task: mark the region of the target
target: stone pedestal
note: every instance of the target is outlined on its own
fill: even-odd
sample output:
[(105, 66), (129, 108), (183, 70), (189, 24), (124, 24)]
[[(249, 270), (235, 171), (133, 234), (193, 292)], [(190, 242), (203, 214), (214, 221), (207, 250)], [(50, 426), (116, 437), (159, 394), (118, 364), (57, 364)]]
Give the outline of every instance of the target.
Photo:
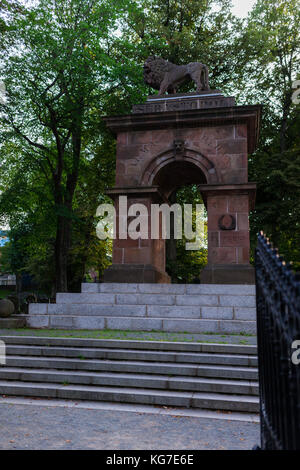
[[(198, 184), (208, 211), (208, 265), (202, 273), (201, 280), (206, 283), (254, 283), (253, 270), (249, 263), (249, 212), (254, 206), (256, 185), (248, 182), (248, 153), (253, 153), (256, 147), (259, 129), (261, 106), (236, 106), (234, 98), (226, 98), (217, 90), (197, 94), (170, 95), (163, 97), (149, 97), (146, 103), (134, 107), (131, 115), (106, 118), (106, 124), (117, 137), (116, 187), (107, 193), (115, 200), (117, 216), (117, 238), (114, 242), (113, 253), (113, 264), (104, 274), (104, 280), (108, 282), (171, 282), (165, 271), (165, 239), (152, 240), (149, 233), (148, 239), (123, 239), (119, 237), (118, 197), (125, 194), (128, 199), (128, 207), (137, 203), (145, 204), (151, 215), (151, 204), (168, 202), (170, 195), (181, 186), (189, 184)], [(149, 228), (152, 222), (150, 214), (148, 220)]]

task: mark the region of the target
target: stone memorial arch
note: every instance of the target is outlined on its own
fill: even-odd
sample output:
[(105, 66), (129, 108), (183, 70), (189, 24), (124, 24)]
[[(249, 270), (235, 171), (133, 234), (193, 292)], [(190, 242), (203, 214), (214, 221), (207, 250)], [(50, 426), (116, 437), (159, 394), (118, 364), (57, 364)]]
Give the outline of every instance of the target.
[(130, 115), (104, 118), (108, 127), (117, 137), (116, 172), (116, 185), (107, 192), (115, 202), (117, 217), (117, 236), (113, 244), (113, 263), (104, 273), (104, 282), (163, 283), (171, 281), (165, 270), (165, 242), (164, 238), (152, 239), (150, 228), (148, 239), (120, 239), (119, 234), (119, 196), (127, 196), (128, 209), (132, 204), (141, 203), (147, 207), (149, 229), (151, 225), (151, 204), (169, 203), (169, 198), (176, 188), (189, 184), (198, 184), (208, 213), (208, 264), (200, 275), (202, 283), (243, 284), (254, 284), (254, 271), (249, 262), (249, 212), (254, 209), (256, 185), (248, 182), (248, 155), (255, 151), (258, 139), (261, 110), (260, 106), (236, 106), (234, 98), (224, 97), (220, 91), (207, 89), (196, 93), (149, 96), (146, 103), (134, 106)]

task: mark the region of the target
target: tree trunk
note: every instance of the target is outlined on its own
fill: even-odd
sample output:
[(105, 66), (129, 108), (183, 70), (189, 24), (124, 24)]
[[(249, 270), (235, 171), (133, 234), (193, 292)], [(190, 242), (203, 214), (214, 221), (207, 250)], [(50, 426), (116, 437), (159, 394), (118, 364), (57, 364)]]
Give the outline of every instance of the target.
[(281, 153), (285, 152), (287, 149), (286, 134), (288, 126), (288, 120), (290, 109), (291, 103), (291, 99), (292, 95), (290, 91), (286, 93), (285, 99), (283, 105), (283, 110), (281, 123), (280, 132), (280, 147)]
[(58, 216), (56, 237), (55, 244), (56, 284), (56, 292), (68, 292), (68, 281), (67, 277), (68, 259), (69, 251), (70, 247), (71, 229), (71, 219), (64, 216)]
[(22, 274), (21, 274), (18, 272), (16, 272), (16, 289), (17, 305), (17, 309), (16, 313), (20, 313), (21, 300), (22, 284)]
[(89, 248), (92, 237), (93, 223), (94, 217), (90, 217), (84, 220), (81, 232), (84, 237), (84, 245), (86, 249), (79, 258), (78, 254), (76, 257), (76, 264), (70, 255), (70, 260), (68, 274), (68, 288), (69, 292), (80, 292), (81, 283), (83, 282), (84, 276), (86, 272), (86, 267), (89, 254)]

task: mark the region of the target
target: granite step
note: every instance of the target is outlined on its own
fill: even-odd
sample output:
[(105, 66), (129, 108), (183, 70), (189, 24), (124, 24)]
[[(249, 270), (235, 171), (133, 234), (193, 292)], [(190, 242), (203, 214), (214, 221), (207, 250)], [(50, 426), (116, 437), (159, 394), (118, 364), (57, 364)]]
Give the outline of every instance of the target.
[(257, 396), (258, 392), (258, 384), (256, 381), (242, 380), (235, 380), (194, 377), (192, 378), (179, 376), (153, 375), (130, 373), (93, 372), (75, 371), (64, 371), (45, 369), (36, 370), (13, 367), (0, 368), (0, 379), (17, 381), (32, 382), (42, 382), (57, 383), (66, 385), (73, 384), (96, 385), (158, 389), (179, 390), (198, 392), (203, 392), (228, 393)]
[(96, 348), (125, 349), (167, 351), (171, 351), (217, 353), (252, 355), (257, 356), (257, 346), (251, 345), (227, 344), (212, 343), (190, 342), (157, 341), (135, 340), (102, 339), (80, 338), (26, 336), (0, 335), (0, 340), (4, 341), (7, 345), (29, 345), (69, 347), (86, 348)]
[(0, 336), (6, 346), (5, 364), (0, 367), (0, 394), (5, 395), (114, 402), (207, 409), (253, 413), (258, 412), (258, 387), (257, 350), (255, 346), (175, 342), (104, 340), (77, 338), (10, 336)]
[(43, 397), (76, 400), (108, 401), (112, 402), (154, 405), (177, 407), (210, 409), (219, 410), (246, 412), (259, 412), (259, 398), (251, 395), (239, 395), (198, 392), (189, 392), (166, 390), (148, 390), (130, 387), (126, 387), (122, 388), (118, 387), (79, 385), (62, 385), (46, 383), (24, 382), (4, 380), (0, 380), (0, 394), (3, 395)]
[(183, 352), (161, 351), (143, 351), (132, 349), (127, 349), (91, 348), (57, 347), (52, 346), (48, 347), (44, 346), (40, 347), (35, 345), (6, 345), (6, 355), (36, 356), (41, 357), (46, 356), (51, 357), (74, 358), (97, 359), (120, 360), (126, 360), (130, 361), (135, 360), (139, 361), (183, 363), (208, 364), (248, 366), (253, 367), (257, 367), (257, 358), (252, 356), (233, 354), (202, 353)]
[(83, 371), (102, 371), (155, 374), (201, 377), (230, 378), (234, 379), (257, 380), (258, 375), (257, 368), (253, 367), (231, 366), (227, 365), (175, 363), (165, 362), (131, 361), (113, 360), (77, 359), (54, 357), (56, 358), (43, 356), (44, 357), (8, 355), (6, 361), (6, 366), (11, 367), (19, 367), (43, 369), (55, 369)]

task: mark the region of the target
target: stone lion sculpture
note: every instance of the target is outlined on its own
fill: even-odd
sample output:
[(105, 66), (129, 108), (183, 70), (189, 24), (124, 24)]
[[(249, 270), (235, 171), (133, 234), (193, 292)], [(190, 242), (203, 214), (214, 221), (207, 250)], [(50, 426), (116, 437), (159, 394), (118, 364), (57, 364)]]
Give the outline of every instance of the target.
[(207, 65), (197, 62), (193, 62), (186, 65), (176, 65), (157, 56), (149, 56), (145, 62), (144, 67), (144, 79), (145, 83), (155, 89), (160, 90), (158, 95), (162, 95), (167, 92), (169, 93), (176, 93), (179, 86), (185, 82), (190, 80), (194, 81), (197, 87), (196, 93), (205, 90), (210, 90), (209, 83), (209, 74)]

